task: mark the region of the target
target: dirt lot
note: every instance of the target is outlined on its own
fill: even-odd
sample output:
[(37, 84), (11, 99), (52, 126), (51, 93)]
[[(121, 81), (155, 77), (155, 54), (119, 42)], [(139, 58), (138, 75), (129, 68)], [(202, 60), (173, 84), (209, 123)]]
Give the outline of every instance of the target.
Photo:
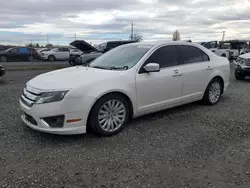
[(232, 74), (230, 87), (221, 100), (216, 106), (210, 107), (195, 103), (146, 116), (133, 120), (120, 134), (107, 138), (100, 138), (91, 133), (75, 136), (57, 136), (36, 132), (23, 125), (20, 119), (20, 112), (18, 104), (18, 99), (27, 80), (43, 71), (12, 71), (7, 73), (6, 81), (0, 84), (0, 179), (0, 186), (5, 187), (89, 187), (109, 188), (114, 187), (152, 187), (156, 188), (175, 187), (189, 188), (200, 187), (232, 188), (239, 187), (250, 188), (250, 106), (250, 80), (242, 81), (236, 81)]

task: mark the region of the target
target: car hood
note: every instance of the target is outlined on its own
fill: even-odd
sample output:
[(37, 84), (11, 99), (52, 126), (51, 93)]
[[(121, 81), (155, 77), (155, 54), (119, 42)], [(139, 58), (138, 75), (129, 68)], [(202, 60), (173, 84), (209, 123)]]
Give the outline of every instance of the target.
[(94, 52), (98, 51), (98, 50), (88, 43), (86, 41), (82, 40), (77, 40), (72, 42), (71, 41), (70, 45), (75, 47), (83, 52), (88, 52), (86, 53)]
[(63, 90), (72, 89), (84, 86), (85, 85), (93, 84), (96, 82), (107, 79), (115, 77), (121, 73), (121, 71), (107, 70), (99, 69), (88, 67), (79, 66), (77, 67), (67, 68), (54, 71), (39, 75), (32, 79), (26, 84), (30, 86), (30, 87), (46, 91)]
[(239, 56), (240, 58), (249, 59), (250, 59), (250, 53), (246, 53), (244, 54)]

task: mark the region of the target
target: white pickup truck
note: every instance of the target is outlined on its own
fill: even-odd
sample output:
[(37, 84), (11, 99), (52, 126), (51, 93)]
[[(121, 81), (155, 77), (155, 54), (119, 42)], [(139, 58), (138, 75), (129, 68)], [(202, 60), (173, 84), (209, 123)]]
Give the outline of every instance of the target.
[(231, 55), (230, 49), (227, 49), (221, 48), (218, 41), (211, 41), (207, 42), (202, 42), (201, 45), (202, 45), (213, 52), (219, 56), (225, 57), (229, 59), (230, 59)]

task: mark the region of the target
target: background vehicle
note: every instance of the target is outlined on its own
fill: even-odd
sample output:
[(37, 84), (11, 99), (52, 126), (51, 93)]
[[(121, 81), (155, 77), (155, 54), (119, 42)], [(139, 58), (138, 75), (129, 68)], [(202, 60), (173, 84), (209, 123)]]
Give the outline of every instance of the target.
[(250, 53), (245, 53), (247, 54), (243, 54), (238, 57), (234, 62), (235, 68), (235, 76), (236, 80), (241, 80), (245, 79), (246, 76), (250, 76)]
[(229, 60), (231, 56), (230, 50), (228, 49), (221, 48), (221, 44), (220, 46), (218, 41), (210, 41), (208, 42), (202, 42), (201, 45), (202, 45), (206, 48), (210, 50), (216, 54), (216, 55), (228, 58)]
[(69, 48), (61, 47), (63, 48), (55, 48), (49, 51), (43, 51), (41, 54), (41, 58), (44, 60), (54, 61), (57, 60), (68, 60), (69, 58)]
[(0, 52), (0, 60), (1, 62), (12, 61), (32, 61), (36, 60), (40, 58), (36, 50), (32, 48), (24, 47), (14, 47), (2, 52)]
[(89, 126), (98, 134), (104, 136), (109, 136), (118, 133), (128, 122), (130, 118), (135, 117), (192, 102), (201, 100), (208, 105), (212, 105), (216, 104), (229, 85), (230, 70), (229, 62), (226, 58), (220, 57), (200, 45), (188, 42), (181, 42), (159, 43), (144, 43), (123, 45), (109, 51), (96, 59), (87, 67), (82, 66), (63, 69), (48, 73), (43, 74), (36, 77), (28, 82), (20, 100), (20, 106), (23, 112), (22, 119), (26, 125), (36, 130), (56, 134), (78, 134), (86, 132), (86, 127)]
[(76, 48), (72, 49), (70, 49), (70, 55), (81, 55), (83, 52), (80, 50)]
[(69, 62), (69, 64), (73, 66), (76, 65), (85, 65), (89, 63), (95, 59), (100, 56), (104, 53), (118, 46), (125, 44), (134, 43), (138, 41), (125, 40), (123, 41), (109, 41), (96, 46), (96, 47), (91, 46), (91, 45), (84, 41), (75, 41), (71, 43), (70, 42), (70, 46), (73, 46), (77, 48), (83, 52), (81, 55), (77, 54), (77, 55), (74, 54), (70, 55)]
[(12, 47), (8, 46), (0, 45), (0, 51), (5, 51), (10, 48)]
[(35, 50), (40, 54), (43, 52), (52, 50), (49, 48), (40, 48)]
[(236, 59), (238, 56), (246, 53), (249, 52), (249, 41), (247, 40), (230, 40), (222, 42), (222, 44), (224, 43), (228, 43), (230, 45), (229, 50), (230, 48), (231, 58), (229, 59)]

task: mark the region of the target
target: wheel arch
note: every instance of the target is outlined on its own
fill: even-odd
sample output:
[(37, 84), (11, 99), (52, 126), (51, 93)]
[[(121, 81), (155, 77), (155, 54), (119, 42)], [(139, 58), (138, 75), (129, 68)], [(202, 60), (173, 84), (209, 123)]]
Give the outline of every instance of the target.
[(208, 87), (211, 82), (215, 79), (219, 79), (221, 81), (222, 87), (222, 95), (224, 91), (224, 83), (225, 85), (223, 78), (221, 76), (217, 75), (218, 76), (215, 76), (212, 78), (207, 86)]
[(94, 106), (97, 102), (99, 100), (104, 97), (108, 95), (115, 94), (120, 95), (125, 98), (128, 102), (128, 103), (130, 110), (130, 115), (129, 113), (130, 118), (132, 118), (134, 114), (134, 108), (131, 98), (126, 94), (124, 93), (126, 92), (118, 91), (110, 91), (105, 93), (104, 93), (98, 97), (96, 99), (91, 106), (89, 110), (89, 112), (87, 118), (87, 125), (89, 124), (89, 120), (91, 115), (92, 110)]
[(54, 57), (55, 61), (56, 59), (56, 58), (54, 54), (49, 54), (48, 56), (48, 60), (50, 56), (51, 58), (51, 56)]

